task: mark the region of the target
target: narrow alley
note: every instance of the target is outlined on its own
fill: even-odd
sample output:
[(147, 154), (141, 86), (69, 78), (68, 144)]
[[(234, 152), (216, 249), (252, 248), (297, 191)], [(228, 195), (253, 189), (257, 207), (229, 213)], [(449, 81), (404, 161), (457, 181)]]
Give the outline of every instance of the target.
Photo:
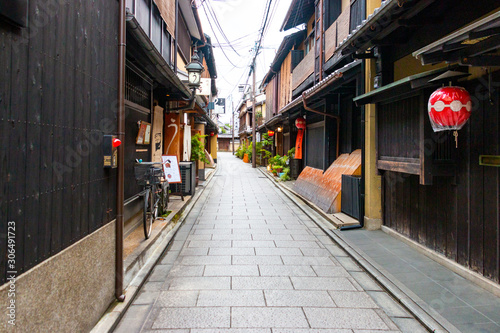
[(281, 192), (258, 170), (227, 153), (219, 153), (218, 170), (159, 262), (118, 325), (115, 332), (147, 332), (159, 330), (163, 332), (284, 332), (425, 332), (418, 322), (408, 314), (365, 273), (297, 206)]

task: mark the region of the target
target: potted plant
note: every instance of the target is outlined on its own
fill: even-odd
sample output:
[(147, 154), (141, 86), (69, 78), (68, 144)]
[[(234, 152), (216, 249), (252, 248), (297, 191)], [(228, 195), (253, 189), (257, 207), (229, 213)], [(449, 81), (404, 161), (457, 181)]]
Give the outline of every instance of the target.
[(196, 166), (196, 183), (198, 183), (199, 175), (198, 177), (199, 165), (199, 161), (201, 161), (205, 163), (210, 163), (208, 159), (207, 159), (205, 155), (204, 142), (203, 143), (204, 139), (207, 135), (202, 135), (198, 133), (196, 133), (191, 139), (191, 161), (194, 161)]

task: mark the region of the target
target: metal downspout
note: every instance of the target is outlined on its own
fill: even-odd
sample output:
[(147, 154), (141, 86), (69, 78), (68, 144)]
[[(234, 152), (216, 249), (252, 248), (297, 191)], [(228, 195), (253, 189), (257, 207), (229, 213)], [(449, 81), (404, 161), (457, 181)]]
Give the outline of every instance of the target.
[(123, 293), (123, 233), (124, 189), (124, 161), (125, 123), (125, 73), (126, 51), (126, 9), (125, 0), (119, 0), (119, 33), (118, 56), (118, 103), (117, 118), (118, 122), (117, 127), (118, 137), (122, 143), (118, 148), (117, 193), (117, 209), (115, 235), (115, 296), (118, 301), (122, 302), (126, 299)]
[(340, 117), (335, 115), (330, 114), (320, 111), (311, 108), (307, 106), (306, 97), (306, 93), (304, 92), (303, 91), (302, 96), (303, 106), (305, 110), (310, 112), (315, 113), (332, 118), (336, 119), (337, 127), (337, 133), (336, 154), (336, 158), (340, 157), (339, 156), (339, 149), (340, 129)]

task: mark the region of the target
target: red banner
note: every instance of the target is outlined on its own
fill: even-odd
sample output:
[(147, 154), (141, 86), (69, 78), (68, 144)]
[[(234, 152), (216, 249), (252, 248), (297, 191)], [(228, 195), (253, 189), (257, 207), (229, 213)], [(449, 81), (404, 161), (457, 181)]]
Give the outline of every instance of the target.
[(295, 159), (302, 159), (302, 146), (304, 130), (299, 128), (296, 141), (295, 152)]

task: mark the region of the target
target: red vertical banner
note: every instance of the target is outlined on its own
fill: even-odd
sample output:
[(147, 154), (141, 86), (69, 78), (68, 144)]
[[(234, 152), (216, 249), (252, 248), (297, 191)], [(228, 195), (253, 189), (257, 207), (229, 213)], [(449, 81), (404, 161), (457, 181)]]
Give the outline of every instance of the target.
[(303, 143), (303, 139), (304, 129), (298, 129), (297, 140), (296, 138), (295, 155), (295, 159), (302, 159), (302, 154), (303, 150), (302, 147)]

